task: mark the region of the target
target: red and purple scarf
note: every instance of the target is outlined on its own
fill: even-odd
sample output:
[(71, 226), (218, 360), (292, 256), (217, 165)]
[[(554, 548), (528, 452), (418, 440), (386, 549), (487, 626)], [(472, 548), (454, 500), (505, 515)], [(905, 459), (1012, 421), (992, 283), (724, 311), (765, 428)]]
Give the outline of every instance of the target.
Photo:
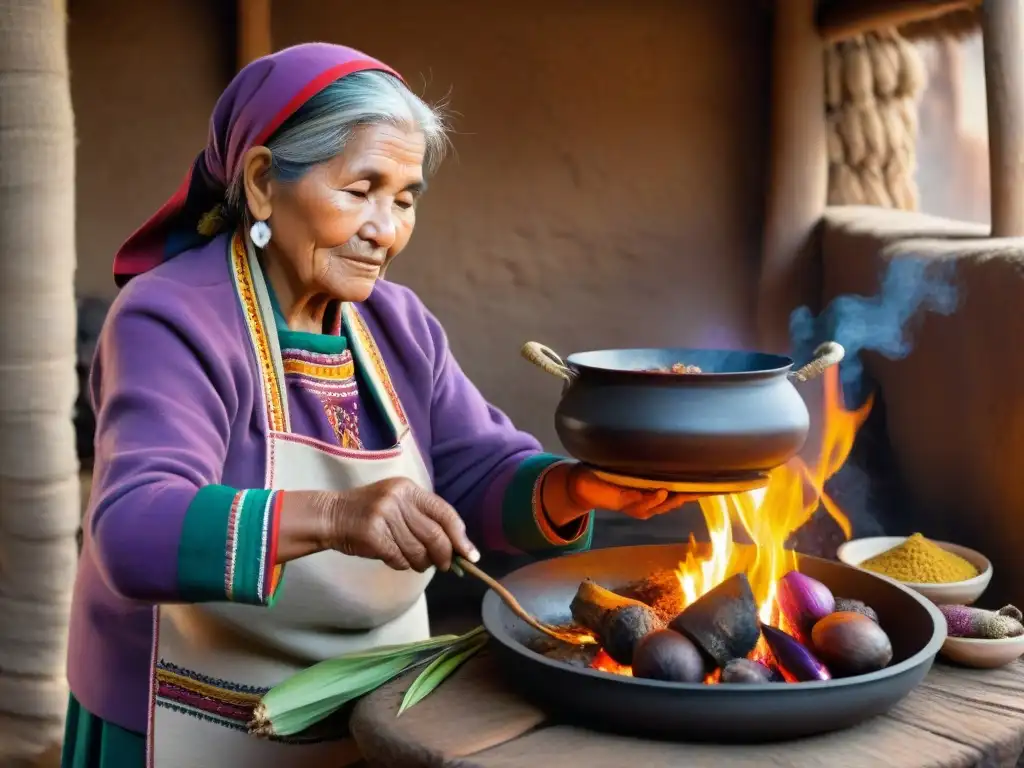
[(385, 71), (400, 78), (390, 67), (354, 49), (325, 43), (308, 43), (285, 49), (250, 63), (237, 74), (218, 100), (211, 118), (207, 146), (198, 156), (175, 194), (121, 246), (114, 258), (114, 278), (119, 286), (181, 253), (205, 245), (215, 233), (199, 224), (224, 202), (226, 188), (235, 175), (246, 151), (262, 144), (307, 101), (333, 82), (355, 72), (371, 70)]

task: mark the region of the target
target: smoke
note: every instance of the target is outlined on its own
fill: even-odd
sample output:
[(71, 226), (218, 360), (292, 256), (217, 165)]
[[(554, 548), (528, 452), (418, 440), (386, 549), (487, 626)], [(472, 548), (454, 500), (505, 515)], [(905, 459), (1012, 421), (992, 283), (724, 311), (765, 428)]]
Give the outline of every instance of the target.
[(819, 316), (814, 316), (808, 307), (800, 307), (791, 314), (789, 327), (794, 359), (800, 364), (811, 358), (816, 347), (824, 341), (836, 341), (845, 348), (846, 355), (840, 366), (840, 376), (848, 408), (863, 403), (872, 387), (865, 377), (861, 351), (876, 352), (892, 360), (902, 359), (910, 353), (912, 346), (909, 324), (921, 311), (944, 315), (953, 314), (958, 304), (958, 291), (953, 282), (955, 267), (952, 261), (944, 261), (901, 258), (890, 262), (882, 277), (879, 292), (874, 296), (842, 295), (834, 299)]
[[(843, 295), (834, 299), (817, 317), (805, 306), (794, 311), (790, 318), (790, 334), (794, 358), (799, 365), (812, 357), (814, 349), (824, 341), (833, 340), (844, 346), (846, 355), (840, 366), (840, 378), (847, 408), (862, 405), (875, 386), (865, 373), (861, 352), (876, 352), (894, 361), (905, 357), (912, 351), (912, 328), (928, 313), (951, 315), (958, 306), (958, 291), (954, 284), (955, 266), (951, 261), (902, 259), (891, 261), (882, 276), (878, 293), (873, 296)], [(826, 484), (826, 492), (851, 521), (854, 537), (909, 533), (916, 512), (901, 478), (887, 435), (884, 398), (877, 398), (868, 419), (859, 432), (852, 452), (843, 466)], [(799, 551), (831, 559), (844, 538), (840, 530), (821, 508), (809, 522), (795, 534), (791, 543)]]

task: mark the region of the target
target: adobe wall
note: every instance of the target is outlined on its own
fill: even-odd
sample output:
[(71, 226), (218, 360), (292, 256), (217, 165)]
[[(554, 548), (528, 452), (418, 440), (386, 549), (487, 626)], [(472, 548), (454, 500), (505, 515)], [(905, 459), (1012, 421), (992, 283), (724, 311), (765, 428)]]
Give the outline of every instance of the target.
[(829, 209), (824, 222), (823, 253), (826, 300), (839, 294), (875, 295), (880, 274), (893, 260), (910, 259), (951, 262), (960, 301), (952, 316), (920, 315), (912, 326), (913, 350), (904, 360), (889, 360), (877, 355), (865, 355), (866, 369), (878, 383), (886, 403), (886, 425), (899, 471), (912, 496), (914, 526), (931, 536), (979, 549), (993, 561), (995, 578), (983, 602), (988, 608), (1024, 601), (1024, 525), (1021, 521), (1024, 499), (1021, 464), (1024, 453), (1024, 360), (1017, 348), (1024, 334), (1024, 239), (988, 239), (986, 227), (917, 214), (853, 207)]

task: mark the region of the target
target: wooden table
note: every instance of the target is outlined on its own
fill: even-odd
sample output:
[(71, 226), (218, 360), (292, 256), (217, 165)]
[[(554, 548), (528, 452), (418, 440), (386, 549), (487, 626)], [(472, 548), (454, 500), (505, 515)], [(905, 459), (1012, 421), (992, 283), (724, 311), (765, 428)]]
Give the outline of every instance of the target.
[(989, 671), (964, 670), (936, 663), (925, 682), (888, 714), (846, 731), (781, 744), (753, 746), (723, 746), (657, 742), (591, 731), (550, 720), (541, 710), (508, 689), (491, 657), (485, 653), (469, 662), (431, 696), (398, 718), (396, 712), (411, 678), (400, 679), (365, 698), (356, 708), (350, 725), (366, 760), (372, 765), (390, 768), (540, 768), (548, 766), (591, 768), (634, 768), (669, 765), (676, 768), (789, 766), (803, 768), (1013, 768), (1024, 765), (1024, 662)]

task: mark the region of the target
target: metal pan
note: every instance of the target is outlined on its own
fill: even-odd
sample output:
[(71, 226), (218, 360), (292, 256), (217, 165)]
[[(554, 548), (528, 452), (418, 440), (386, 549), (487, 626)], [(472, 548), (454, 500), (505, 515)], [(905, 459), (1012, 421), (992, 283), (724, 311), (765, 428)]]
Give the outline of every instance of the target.
[[(827, 584), (837, 595), (861, 600), (874, 608), (893, 645), (894, 657), (889, 667), (867, 675), (830, 681), (795, 684), (727, 685), (674, 684), (615, 675), (557, 662), (530, 649), (538, 634), (513, 615), (494, 592), (488, 592), (483, 603), (483, 621), (508, 680), (555, 715), (591, 728), (688, 741), (751, 742), (779, 741), (847, 728), (888, 710), (924, 679), (945, 638), (945, 622), (935, 606), (919, 595), (892, 582), (836, 562), (801, 555), (799, 569)], [(501, 581), (529, 612), (546, 622), (558, 624), (569, 621), (569, 604), (582, 579), (590, 577), (608, 588), (619, 588), (659, 570), (675, 567), (686, 558), (687, 545), (652, 545), (596, 550), (535, 563), (514, 572)]]

